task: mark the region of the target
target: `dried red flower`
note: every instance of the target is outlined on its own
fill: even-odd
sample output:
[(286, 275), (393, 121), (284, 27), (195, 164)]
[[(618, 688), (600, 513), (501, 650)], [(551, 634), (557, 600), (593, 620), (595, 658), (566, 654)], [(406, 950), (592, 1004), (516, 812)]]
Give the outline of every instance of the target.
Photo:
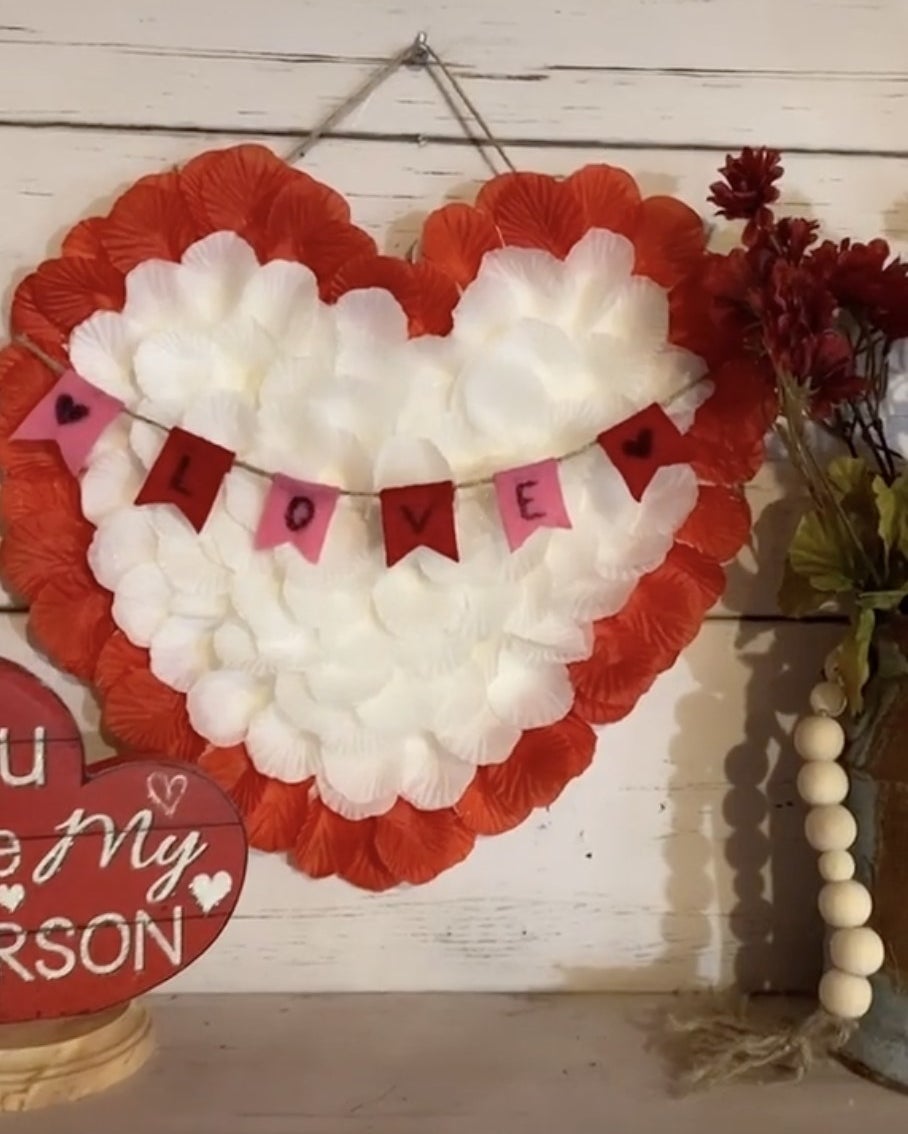
[(802, 351), (804, 367), (810, 394), (809, 405), (812, 416), (818, 419), (828, 419), (837, 406), (861, 395), (866, 390), (866, 380), (856, 372), (853, 348), (848, 338), (837, 330), (819, 335), (805, 343)]
[(763, 338), (767, 350), (775, 365), (800, 381), (807, 381), (811, 376), (814, 340), (835, 330), (833, 323), (836, 310), (836, 300), (824, 281), (803, 264), (797, 265), (781, 259), (773, 263), (769, 279), (760, 296)]
[(815, 244), (819, 228), (819, 222), (800, 218), (779, 218), (769, 231), (775, 242), (778, 253), (792, 264), (800, 264), (811, 246)]
[(891, 341), (908, 336), (908, 265), (897, 257), (889, 261), (890, 249), (886, 240), (876, 239), (864, 244), (846, 239), (837, 245), (827, 240), (812, 253), (811, 261), (815, 271), (825, 277), (829, 288), (840, 307), (844, 308), (859, 322), (866, 323), (880, 331)]
[(772, 214), (768, 207), (779, 198), (779, 191), (775, 184), (783, 174), (779, 152), (773, 149), (745, 147), (737, 158), (726, 154), (726, 163), (718, 170), (724, 180), (713, 183), (710, 187), (709, 201), (717, 206), (717, 213), (729, 219), (744, 219), (749, 222), (748, 229), (751, 233), (756, 229), (771, 222)]

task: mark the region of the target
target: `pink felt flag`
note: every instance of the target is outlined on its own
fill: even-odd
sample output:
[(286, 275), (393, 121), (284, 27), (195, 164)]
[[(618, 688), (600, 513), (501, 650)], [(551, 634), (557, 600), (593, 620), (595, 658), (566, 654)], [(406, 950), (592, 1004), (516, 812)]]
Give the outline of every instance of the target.
[(571, 528), (572, 524), (566, 510), (560, 483), (557, 459), (548, 459), (537, 463), (500, 472), (493, 479), (505, 535), (511, 551), (516, 551), (533, 532), (541, 528)]
[(277, 474), (272, 481), (256, 533), (254, 544), (258, 550), (273, 548), (289, 541), (310, 563), (318, 563), (339, 495), (339, 489), (330, 486), (299, 481)]
[(87, 457), (98, 438), (123, 409), (123, 403), (94, 386), (72, 370), (67, 370), (49, 392), (34, 407), (9, 438), (24, 441), (55, 441), (68, 468), (76, 476), (83, 469)]

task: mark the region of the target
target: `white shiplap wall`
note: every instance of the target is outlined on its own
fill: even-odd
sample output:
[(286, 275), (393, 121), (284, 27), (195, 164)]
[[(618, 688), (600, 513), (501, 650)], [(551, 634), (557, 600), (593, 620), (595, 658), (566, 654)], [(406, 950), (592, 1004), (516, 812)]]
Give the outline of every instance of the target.
[[(747, 143), (780, 145), (789, 152), (786, 205), (809, 209), (833, 231), (906, 243), (908, 227), (906, 148), (908, 5), (899, 0), (574, 0), (553, 8), (536, 0), (235, 0), (82, 0), (0, 0), (0, 277), (11, 287), (78, 217), (103, 208), (135, 177), (241, 136), (265, 139), (283, 152), (368, 74), (377, 61), (425, 30), (523, 167), (562, 173), (593, 159), (623, 164), (651, 191), (673, 192), (699, 208), (723, 151)], [(552, 809), (513, 833), (484, 843), (466, 864), (428, 886), (384, 896), (363, 895), (338, 882), (309, 882), (276, 860), (256, 855), (239, 912), (216, 948), (174, 984), (186, 989), (667, 989), (735, 979), (748, 987), (809, 988), (819, 964), (818, 933), (812, 909), (813, 864), (803, 844), (786, 733), (836, 628), (776, 622), (773, 595), (782, 550), (796, 510), (782, 468), (772, 467), (749, 490), (758, 518), (754, 545), (731, 570), (728, 595), (693, 646), (628, 720), (603, 732), (596, 765)], [(400, 72), (308, 159), (305, 167), (349, 196), (356, 217), (394, 253), (409, 247), (427, 210), (450, 198), (469, 197), (488, 172), (424, 73)], [(35, 657), (25, 641), (23, 615), (9, 611), (0, 621), (0, 652), (27, 663), (64, 693), (98, 754), (97, 714), (86, 692)]]

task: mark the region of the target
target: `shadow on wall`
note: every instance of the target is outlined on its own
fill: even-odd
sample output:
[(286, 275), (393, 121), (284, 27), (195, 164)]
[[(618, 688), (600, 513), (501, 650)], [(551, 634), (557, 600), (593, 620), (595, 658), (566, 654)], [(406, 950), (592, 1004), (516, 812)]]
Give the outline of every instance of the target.
[[(805, 710), (810, 689), (841, 630), (836, 624), (779, 622), (770, 617), (735, 619), (732, 611), (722, 649), (702, 635), (684, 654), (696, 689), (677, 702), (664, 796), (671, 815), (661, 847), (665, 881), (660, 950), (641, 967), (572, 968), (564, 973), (566, 989), (628, 989), (689, 990), (719, 983), (746, 991), (813, 992), (822, 966), (822, 929), (816, 906), (818, 883), (815, 856), (803, 837), (803, 809), (796, 792), (797, 759), (789, 737), (795, 720)], [(729, 594), (745, 598), (745, 609), (755, 610), (754, 596), (772, 594), (777, 565), (773, 558), (750, 554), (729, 569)], [(753, 543), (778, 542), (793, 511), (788, 497), (764, 507), (754, 528)]]
[[(840, 633), (838, 625), (743, 619), (738, 625), (733, 644), (737, 658), (747, 669), (741, 740), (726, 753), (718, 771), (728, 786), (720, 815), (711, 816), (713, 839), (723, 845), (731, 893), (720, 897), (720, 907), (728, 912), (728, 926), (722, 942), (722, 968), (742, 990), (813, 991), (822, 966), (822, 927), (816, 907), (818, 884), (815, 856), (803, 837), (803, 810), (796, 788), (798, 759), (790, 740), (794, 720), (806, 710), (809, 692)], [(752, 533), (753, 568), (740, 560), (728, 570), (728, 600), (732, 610), (752, 610), (751, 596), (775, 593), (788, 540), (800, 508), (788, 492), (762, 509)], [(703, 690), (679, 707), (679, 723), (685, 724), (673, 749), (680, 771), (692, 754), (683, 737), (695, 726), (701, 696), (720, 695), (726, 684), (724, 659), (700, 653), (692, 659)]]

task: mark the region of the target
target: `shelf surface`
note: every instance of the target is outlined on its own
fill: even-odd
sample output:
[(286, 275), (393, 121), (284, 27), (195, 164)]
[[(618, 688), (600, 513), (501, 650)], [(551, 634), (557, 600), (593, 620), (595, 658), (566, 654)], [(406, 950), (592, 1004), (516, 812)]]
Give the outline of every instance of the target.
[(908, 1099), (870, 1084), (831, 1064), (817, 1069), (802, 1084), (739, 1085), (683, 1098), (673, 1097), (665, 1064), (653, 1047), (654, 1022), (672, 1000), (664, 997), (599, 995), (265, 995), (151, 996), (159, 1052), (137, 1077), (104, 1095), (68, 1107), (0, 1117), (0, 1131), (42, 1134), (386, 1134), (650, 1134), (671, 1127), (674, 1134), (726, 1133), (733, 1121), (735, 1134), (854, 1134), (892, 1134), (908, 1119)]

